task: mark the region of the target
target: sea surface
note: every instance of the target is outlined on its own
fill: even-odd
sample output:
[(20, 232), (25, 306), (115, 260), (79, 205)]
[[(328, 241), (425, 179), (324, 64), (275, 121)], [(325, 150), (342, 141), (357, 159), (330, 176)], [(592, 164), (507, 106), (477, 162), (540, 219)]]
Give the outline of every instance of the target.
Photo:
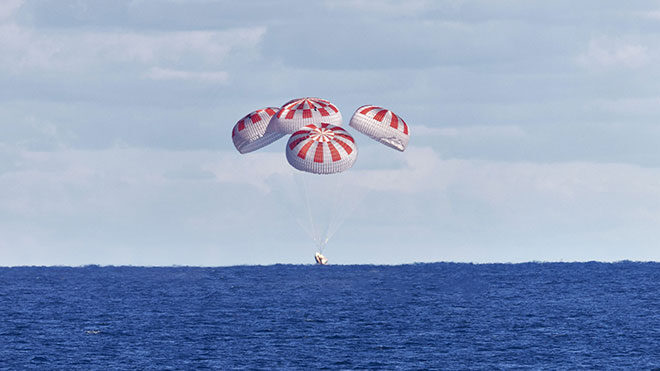
[(440, 263), (387, 266), (356, 265), (350, 266), (277, 265), (210, 268), (188, 267), (28, 267), (0, 268), (0, 369), (8, 369), (236, 369), (582, 369), (660, 369), (660, 263), (587, 263), (464, 264)]

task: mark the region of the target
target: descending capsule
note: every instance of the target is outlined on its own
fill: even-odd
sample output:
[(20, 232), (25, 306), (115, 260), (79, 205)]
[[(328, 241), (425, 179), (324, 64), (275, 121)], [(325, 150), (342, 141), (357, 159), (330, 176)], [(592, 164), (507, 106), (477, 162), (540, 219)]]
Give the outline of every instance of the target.
[(271, 120), (268, 126), (268, 132), (274, 132), (287, 134), (291, 134), (305, 126), (311, 124), (329, 123), (335, 125), (341, 125), (342, 121), (341, 114), (335, 105), (325, 99), (307, 97), (307, 98), (294, 99), (286, 103), (278, 110), (276, 115)]
[(284, 133), (271, 132), (265, 133), (270, 120), (276, 113), (279, 108), (270, 107), (257, 110), (250, 113), (236, 123), (232, 130), (232, 140), (237, 150), (242, 154), (254, 151), (258, 149), (266, 146), (284, 136)]
[(365, 105), (356, 110), (351, 119), (349, 125), (358, 131), (390, 147), (400, 151), (404, 151), (409, 141), (409, 128), (402, 118), (391, 111), (380, 107), (369, 105)]
[(318, 125), (310, 124), (292, 134), (288, 141), (286, 148), (286, 156), (289, 163), (295, 168), (302, 171), (318, 174), (330, 174), (344, 171), (352, 167), (357, 157), (357, 147), (352, 136), (341, 127), (327, 123), (319, 123)]

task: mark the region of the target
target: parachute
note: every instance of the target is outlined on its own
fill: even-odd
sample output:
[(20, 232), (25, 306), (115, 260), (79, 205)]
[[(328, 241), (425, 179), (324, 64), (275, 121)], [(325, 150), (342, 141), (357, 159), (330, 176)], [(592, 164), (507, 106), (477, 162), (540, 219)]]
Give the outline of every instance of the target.
[(365, 105), (356, 110), (351, 119), (349, 125), (364, 134), (390, 147), (403, 152), (407, 146), (409, 139), (409, 130), (407, 125), (402, 118), (398, 116), (391, 111), (383, 108), (370, 105)]
[(286, 147), (286, 157), (290, 165), (299, 170), (316, 174), (330, 174), (344, 171), (352, 167), (357, 157), (357, 147), (352, 136), (341, 127), (321, 122), (319, 126), (312, 124), (308, 125), (291, 135)]
[(324, 99), (307, 97), (292, 100), (286, 103), (278, 110), (276, 115), (270, 121), (267, 131), (276, 133), (291, 134), (308, 124), (317, 124), (322, 122), (340, 126), (342, 122), (341, 114), (335, 105)]
[[(253, 111), (237, 122), (232, 131), (232, 140), (237, 150), (243, 154), (262, 148), (290, 133), (285, 149), (285, 158), (293, 168), (290, 174), (272, 174), (267, 181), (275, 199), (282, 202), (283, 208), (289, 211), (294, 219), (316, 244), (317, 252), (314, 259), (320, 264), (327, 264), (327, 260), (322, 254), (324, 248), (346, 219), (358, 206), (368, 191), (354, 175), (346, 171), (353, 166), (357, 158), (358, 148), (355, 140), (347, 130), (342, 127), (342, 117), (338, 108), (327, 100), (307, 97), (291, 100), (278, 108), (269, 107)], [(358, 131), (394, 149), (404, 152), (409, 140), (409, 129), (403, 119), (387, 109), (369, 105), (359, 107), (352, 116), (349, 125)], [(334, 174), (326, 177), (318, 174)]]
[(248, 114), (236, 123), (232, 130), (232, 140), (237, 150), (242, 154), (254, 151), (267, 145), (281, 138), (285, 134), (273, 132), (271, 133), (265, 133), (271, 118), (275, 115), (278, 109), (271, 107), (259, 109)]

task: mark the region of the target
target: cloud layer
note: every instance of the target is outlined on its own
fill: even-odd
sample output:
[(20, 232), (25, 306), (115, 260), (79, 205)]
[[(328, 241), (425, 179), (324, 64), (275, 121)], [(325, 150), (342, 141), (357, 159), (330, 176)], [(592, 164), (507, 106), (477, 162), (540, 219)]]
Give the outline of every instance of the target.
[(311, 243), (296, 221), (282, 186), (293, 177), (282, 153), (283, 141), (246, 156), (235, 154), (229, 134), (234, 122), (256, 108), (278, 106), (294, 96), (320, 96), (334, 101), (347, 119), (360, 104), (375, 104), (391, 108), (411, 125), (411, 148), (401, 155), (355, 133), (361, 150), (356, 167), (346, 176), (328, 180), (355, 192), (344, 201), (359, 204), (332, 240), (328, 253), (335, 263), (393, 263), (446, 260), (481, 261), (660, 259), (657, 248), (660, 190), (659, 108), (660, 8), (652, 3), (536, 2), (497, 4), (487, 1), (360, 1), (283, 2), (257, 1), (242, 5), (232, 1), (51, 1), (11, 0), (0, 3), (0, 186), (0, 260), (5, 264), (197, 264), (218, 265), (309, 261)]
[[(311, 242), (296, 221), (296, 215), (306, 219), (306, 205), (294, 202), (306, 189), (273, 177), (296, 177), (280, 153), (265, 153), (246, 158), (233, 152), (120, 149), (84, 151), (76, 150), (40, 152), (5, 149), (2, 156), (9, 159), (0, 175), (0, 223), (2, 238), (0, 257), (8, 264), (84, 264), (99, 261), (115, 264), (230, 264), (282, 262), (300, 262)], [(655, 245), (660, 212), (660, 170), (625, 164), (598, 164), (578, 162), (547, 164), (442, 159), (433, 149), (412, 147), (404, 156), (404, 162), (395, 168), (384, 169), (366, 159), (347, 178), (315, 177), (303, 181), (328, 182), (323, 191), (343, 186), (339, 202), (360, 202), (331, 244), (337, 262), (390, 263), (447, 259), (469, 261), (581, 260), (660, 259)], [(313, 216), (318, 223), (330, 209), (316, 209)], [(215, 261), (203, 262), (210, 250)], [(282, 184), (294, 189), (282, 190)]]

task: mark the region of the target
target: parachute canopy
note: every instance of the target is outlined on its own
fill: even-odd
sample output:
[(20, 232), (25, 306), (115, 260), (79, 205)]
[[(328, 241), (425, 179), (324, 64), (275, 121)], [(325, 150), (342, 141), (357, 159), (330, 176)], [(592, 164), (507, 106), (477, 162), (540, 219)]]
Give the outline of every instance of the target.
[[(267, 107), (250, 113), (237, 122), (232, 131), (232, 140), (239, 153), (248, 153), (264, 147), (286, 135), (290, 135), (285, 148), (285, 153), (288, 163), (297, 170), (270, 176), (268, 181), (274, 191), (275, 199), (282, 201), (282, 207), (290, 212), (293, 218), (315, 243), (318, 251), (314, 258), (320, 264), (327, 264), (327, 260), (322, 254), (324, 248), (351, 212), (355, 210), (368, 190), (357, 182), (347, 170), (356, 162), (358, 150), (354, 139), (342, 126), (342, 115), (335, 105), (324, 99), (310, 97), (291, 100), (279, 108)], [(350, 126), (370, 137), (390, 147), (404, 152), (409, 140), (409, 129), (404, 120), (389, 110), (374, 106), (360, 106), (350, 119)], [(309, 174), (335, 174), (329, 178)]]
[(312, 124), (327, 123), (335, 125), (341, 125), (342, 121), (341, 114), (335, 105), (326, 100), (318, 98), (308, 98), (293, 99), (286, 103), (278, 110), (276, 115), (271, 120), (267, 131), (286, 134), (291, 134), (295, 132), (306, 125)]
[(269, 133), (265, 133), (270, 120), (276, 113), (278, 109), (273, 107), (268, 107), (251, 112), (236, 123), (232, 130), (232, 139), (235, 146), (238, 151), (243, 154), (254, 151), (267, 145), (281, 138), (284, 134), (275, 132)]
[(295, 168), (302, 171), (318, 174), (330, 174), (344, 171), (352, 167), (357, 157), (357, 147), (352, 136), (341, 127), (327, 123), (322, 123), (318, 125), (310, 124), (305, 126), (291, 135), (286, 146), (286, 156), (289, 163)]
[(351, 119), (349, 125), (364, 134), (390, 147), (403, 152), (407, 146), (409, 139), (409, 130), (407, 125), (402, 118), (398, 116), (391, 111), (383, 108), (370, 105), (365, 105), (356, 110)]

